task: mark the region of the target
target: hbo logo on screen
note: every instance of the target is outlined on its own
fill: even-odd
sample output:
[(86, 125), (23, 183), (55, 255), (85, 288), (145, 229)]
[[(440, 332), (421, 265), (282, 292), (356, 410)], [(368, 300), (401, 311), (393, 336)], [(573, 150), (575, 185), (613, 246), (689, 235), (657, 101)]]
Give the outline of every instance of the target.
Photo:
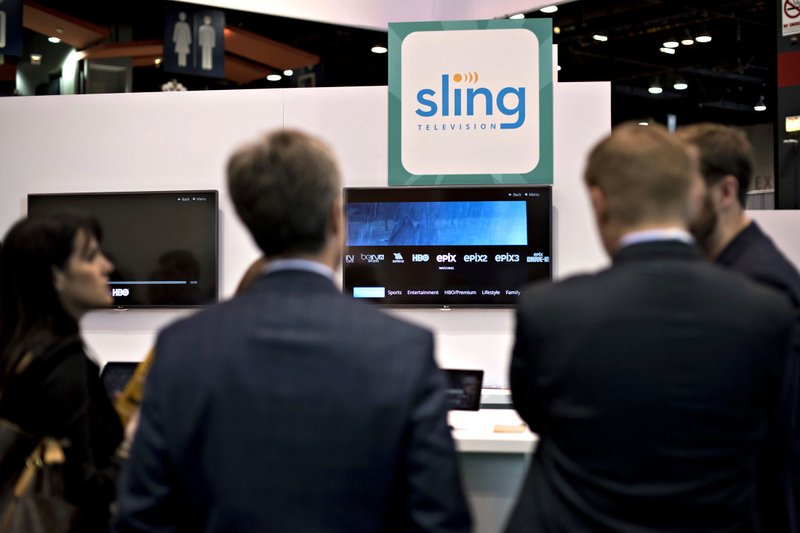
[(111, 295), (112, 297), (123, 296), (128, 296), (129, 294), (129, 289), (125, 288), (114, 288), (112, 289), (111, 290)]

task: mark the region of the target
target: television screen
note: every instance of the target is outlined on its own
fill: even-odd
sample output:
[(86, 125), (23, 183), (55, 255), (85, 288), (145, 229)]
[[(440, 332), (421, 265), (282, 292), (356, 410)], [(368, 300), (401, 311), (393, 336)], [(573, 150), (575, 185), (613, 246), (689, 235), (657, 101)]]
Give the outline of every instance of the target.
[(551, 186), (546, 186), (436, 187), (345, 188), (346, 243), (343, 268), (345, 294), (389, 306), (433, 306), (450, 307), (471, 306), (486, 307), (515, 305), (522, 286), (536, 280), (550, 280), (552, 273), (551, 240)]
[(28, 217), (43, 217), (62, 212), (77, 212), (94, 216), (100, 224), (102, 233), (101, 246), (105, 254), (114, 264), (115, 268), (110, 277), (110, 285), (115, 307), (123, 308), (144, 307), (192, 307), (206, 305), (217, 301), (218, 289), (218, 192), (213, 190), (193, 191), (32, 194), (28, 194)]

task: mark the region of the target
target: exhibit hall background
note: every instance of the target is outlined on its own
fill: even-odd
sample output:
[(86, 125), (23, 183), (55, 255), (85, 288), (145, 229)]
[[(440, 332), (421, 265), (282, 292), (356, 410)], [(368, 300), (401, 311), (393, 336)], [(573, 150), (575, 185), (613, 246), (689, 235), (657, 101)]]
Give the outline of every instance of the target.
[[(248, 90), (21, 97), (0, 99), (0, 159), (2, 166), (0, 197), (0, 230), (3, 234), (25, 211), (27, 193), (150, 190), (214, 189), (220, 190), (220, 297), (230, 297), (246, 267), (260, 254), (234, 212), (223, 181), (226, 161), (232, 150), (269, 130), (282, 127), (300, 128), (325, 138), (338, 154), (346, 186), (385, 186), (387, 182), (387, 87), (366, 87)], [(592, 145), (610, 130), (610, 85), (605, 82), (554, 84), (554, 266), (556, 279), (578, 272), (595, 270), (608, 264), (594, 228), (589, 203), (581, 181), (585, 156)], [(435, 330), (439, 364), (445, 367), (484, 368), (486, 385), (505, 386), (513, 332), (513, 309), (457, 309), (448, 312), (432, 309), (390, 311)], [(88, 314), (82, 324), (86, 340), (101, 364), (109, 360), (140, 361), (151, 347), (160, 328), (191, 310), (141, 310), (122, 311), (104, 310)], [(781, 246), (792, 245), (791, 256), (800, 258), (800, 248), (790, 229), (797, 226), (797, 212), (758, 212), (770, 231), (782, 232)]]

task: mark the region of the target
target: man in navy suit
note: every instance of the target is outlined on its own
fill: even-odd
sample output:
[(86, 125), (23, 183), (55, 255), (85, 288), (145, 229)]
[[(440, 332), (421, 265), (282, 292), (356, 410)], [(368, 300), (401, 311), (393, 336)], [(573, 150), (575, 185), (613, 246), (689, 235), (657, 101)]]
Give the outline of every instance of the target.
[[(677, 136), (687, 144), (698, 159), (706, 187), (703, 207), (692, 222), (692, 232), (709, 258), (724, 268), (739, 272), (756, 281), (776, 289), (790, 301), (800, 317), (800, 274), (773, 242), (745, 212), (746, 195), (753, 173), (753, 148), (743, 132), (734, 127), (711, 123), (701, 123), (677, 129)], [(762, 531), (800, 533), (800, 433), (795, 422), (794, 432), (776, 435), (770, 441), (774, 445), (762, 451), (758, 490)], [(786, 389), (781, 409), (771, 431), (791, 430), (792, 426), (785, 420), (797, 420), (800, 415), (797, 409), (800, 393), (800, 322), (794, 340), (794, 354), (786, 371)]]
[(344, 229), (340, 176), (331, 150), (319, 140), (297, 131), (278, 131), (240, 149), (228, 161), (228, 186), (236, 211), (267, 258), (266, 272), (243, 294), (169, 326), (158, 336), (155, 359), (147, 381), (140, 423), (128, 462), (120, 478), (118, 531), (358, 532), (401, 531), (468, 532), (471, 521), (462, 491), (456, 453), (447, 425), (446, 382), (434, 360), (432, 333), (341, 295), (334, 281), (334, 270), (340, 263)]
[(591, 151), (584, 175), (600, 235), (613, 266), (595, 274), (578, 276), (553, 284), (537, 284), (525, 290), (519, 303), (510, 377), (514, 406), (540, 439), (506, 531), (534, 531), (695, 532), (754, 531), (756, 527), (754, 487), (756, 462), (769, 420), (777, 409), (793, 317), (789, 302), (769, 289), (708, 263), (694, 245), (687, 227), (694, 203), (702, 194), (702, 181), (683, 144), (660, 126), (641, 127), (631, 122), (617, 127)]

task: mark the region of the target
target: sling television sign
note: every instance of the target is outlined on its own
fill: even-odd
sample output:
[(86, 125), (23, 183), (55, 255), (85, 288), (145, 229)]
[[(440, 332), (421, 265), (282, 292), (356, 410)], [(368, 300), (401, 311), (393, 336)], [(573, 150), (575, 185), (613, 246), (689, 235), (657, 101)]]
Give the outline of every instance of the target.
[(401, 132), (401, 158), (404, 168), (410, 173), (419, 175), (468, 174), (525, 174), (531, 172), (539, 163), (539, 42), (534, 32), (520, 28), (450, 31), (418, 31), (410, 34), (402, 41), (401, 72), (402, 87)]

